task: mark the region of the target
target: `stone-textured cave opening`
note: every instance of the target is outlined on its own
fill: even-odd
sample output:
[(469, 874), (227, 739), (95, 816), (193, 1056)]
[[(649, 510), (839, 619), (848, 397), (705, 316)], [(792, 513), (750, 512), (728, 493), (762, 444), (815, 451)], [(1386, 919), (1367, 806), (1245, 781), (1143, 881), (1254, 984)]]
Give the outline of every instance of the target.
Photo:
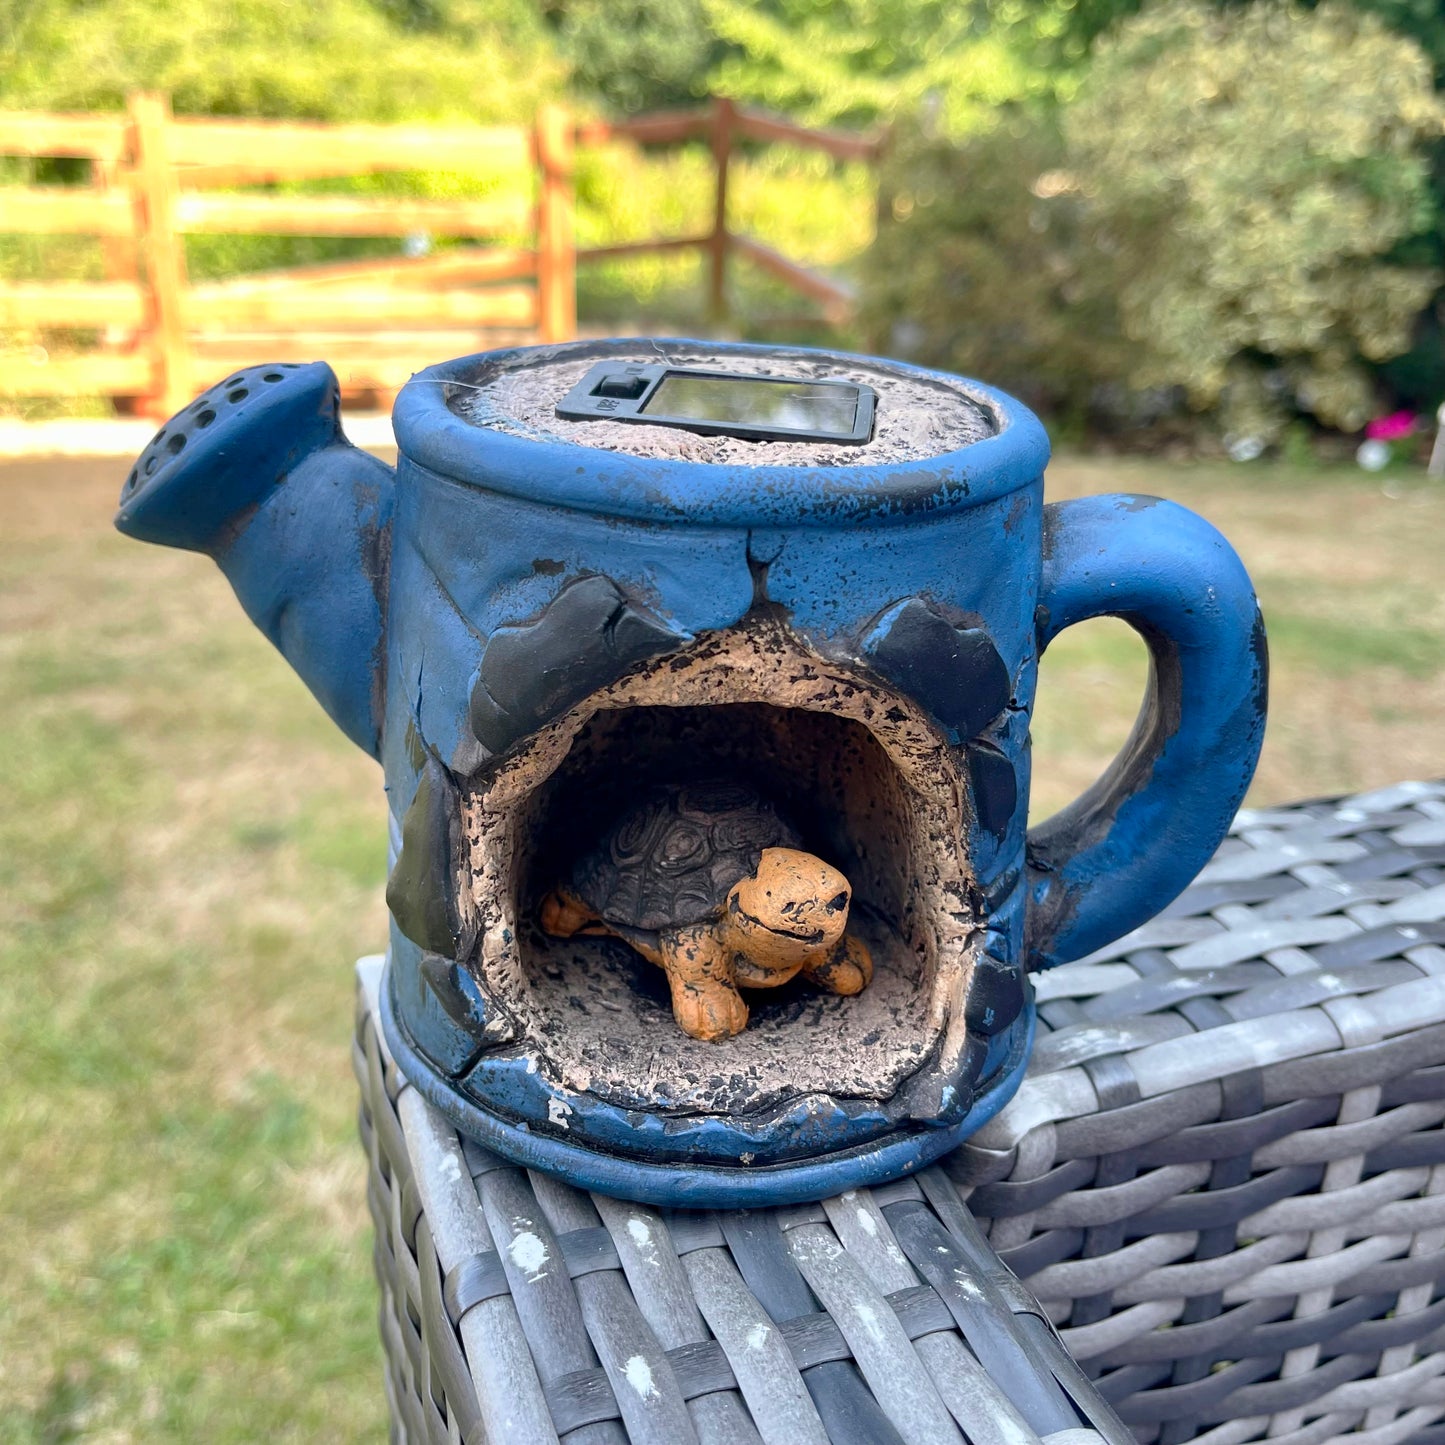
[[(594, 697), (549, 729), (473, 796), (468, 812), (474, 897), (482, 939), (479, 964), (491, 996), (504, 999), (518, 1026), (518, 1047), (535, 1055), (542, 1073), (567, 1089), (591, 1091), (625, 1107), (672, 1112), (754, 1112), (808, 1095), (887, 1100), (934, 1051), (962, 1046), (962, 1011), (974, 937), (969, 865), (962, 846), (961, 783), (947, 745), (911, 702), (806, 653), (787, 634), (737, 631), (703, 640), (683, 659), (663, 660)], [(850, 926), (869, 946), (876, 967), (871, 985), (854, 997), (833, 996), (801, 977), (775, 989), (743, 989), (751, 1017), (743, 1033), (717, 1043), (691, 1039), (673, 1021), (665, 973), (616, 937), (551, 938), (539, 925), (540, 903), (625, 806), (656, 784), (719, 777), (747, 783), (791, 820), (805, 848), (844, 872), (854, 890)]]

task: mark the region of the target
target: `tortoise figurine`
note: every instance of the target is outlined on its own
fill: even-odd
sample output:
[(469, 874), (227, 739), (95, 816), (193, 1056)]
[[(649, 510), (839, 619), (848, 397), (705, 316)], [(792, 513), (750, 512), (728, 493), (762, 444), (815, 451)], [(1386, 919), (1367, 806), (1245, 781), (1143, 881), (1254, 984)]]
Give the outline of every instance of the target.
[(847, 929), (852, 889), (843, 873), (797, 846), (800, 838), (770, 803), (747, 786), (730, 780), (706, 780), (653, 788), (616, 818), (596, 847), (577, 860), (569, 882), (548, 893), (541, 906), (541, 926), (552, 936), (611, 935), (620, 938), (668, 974), (675, 1021), (691, 1037), (716, 1042), (743, 1031), (750, 1013), (737, 987), (772, 988), (800, 974), (833, 994), (855, 995), (870, 983), (873, 967), (868, 947)]

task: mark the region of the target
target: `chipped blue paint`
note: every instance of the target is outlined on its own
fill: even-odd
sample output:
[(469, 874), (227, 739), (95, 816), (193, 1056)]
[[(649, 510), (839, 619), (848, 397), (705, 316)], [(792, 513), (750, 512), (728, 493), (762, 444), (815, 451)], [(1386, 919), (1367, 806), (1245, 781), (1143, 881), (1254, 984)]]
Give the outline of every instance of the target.
[[(325, 366), (251, 369), (209, 393), (161, 431), (128, 480), (117, 524), (131, 535), (213, 554), (249, 611), (348, 735), (383, 762), (395, 850), (424, 765), (433, 779), (485, 777), (489, 752), (571, 704), (571, 681), (617, 664), (547, 623), (581, 610), (611, 649), (614, 621), (645, 655), (735, 624), (761, 601), (832, 663), (910, 680), (974, 782), (962, 830), (978, 879), (984, 955), (968, 1001), (970, 1040), (957, 1061), (927, 1060), (888, 1101), (815, 1096), (733, 1116), (639, 1110), (560, 1088), (486, 989), (393, 927), (382, 1014), (387, 1039), (411, 1081), (463, 1129), (515, 1160), (560, 1172), (584, 1186), (667, 1204), (735, 1206), (804, 1199), (886, 1179), (935, 1159), (998, 1110), (1020, 1081), (1034, 1024), (1024, 969), (1082, 956), (1159, 911), (1217, 847), (1252, 772), (1263, 731), (1265, 675), (1262, 633), (1249, 579), (1220, 534), (1186, 510), (1146, 498), (1108, 497), (1044, 506), (1045, 434), (1026, 408), (985, 386), (964, 384), (999, 420), (998, 434), (927, 462), (845, 467), (754, 467), (657, 460), (514, 436), (468, 423), (447, 406), (448, 383), (473, 378), (482, 358), (466, 358), (424, 371), (401, 393), (394, 416), (401, 452), (396, 473), (347, 445), (337, 429), (334, 378)], [(1040, 653), (1065, 626), (1103, 614), (1123, 615), (1147, 640), (1154, 662), (1150, 699), (1132, 742), (1101, 784), (1044, 826), (1028, 834), (1029, 730)], [(504, 365), (543, 354), (600, 356), (605, 343), (486, 357)], [(511, 654), (545, 660), (531, 676), (487, 647), (504, 636)], [(455, 934), (456, 957), (469, 958), (476, 939)], [(425, 866), (408, 874), (430, 899)]]
[(380, 678), (394, 479), (390, 467), (350, 446), (340, 432), (335, 377), (323, 362), (301, 367), (255, 367), (232, 378), (171, 419), (147, 448), (124, 485), (116, 526), (129, 536), (212, 554), (227, 576), (249, 616), (295, 668), (348, 738), (378, 757), (381, 731)]
[[(532, 1120), (509, 1120), (447, 1084), (413, 1046), (387, 989), (382, 989), (382, 1028), (403, 1075), (465, 1134), (521, 1166), (560, 1175), (577, 1187), (669, 1208), (759, 1208), (812, 1201), (862, 1187), (880, 1185), (928, 1166), (976, 1132), (1004, 1107), (1022, 1082), (1036, 1027), (1032, 1007), (990, 1053), (996, 1070), (992, 1085), (948, 1128), (898, 1130), (875, 1142), (857, 1143), (823, 1120), (804, 1137), (805, 1158), (782, 1164), (707, 1163), (676, 1150), (665, 1122), (656, 1116), (645, 1117), (646, 1131), (627, 1154), (596, 1147), (580, 1127), (585, 1120), (583, 1095), (565, 1095), (572, 1110), (566, 1132), (536, 1128)], [(726, 1129), (721, 1120), (705, 1121), (720, 1146)], [(737, 1160), (724, 1146), (708, 1149), (709, 1156)], [(557, 1097), (544, 1087), (541, 1099)]]

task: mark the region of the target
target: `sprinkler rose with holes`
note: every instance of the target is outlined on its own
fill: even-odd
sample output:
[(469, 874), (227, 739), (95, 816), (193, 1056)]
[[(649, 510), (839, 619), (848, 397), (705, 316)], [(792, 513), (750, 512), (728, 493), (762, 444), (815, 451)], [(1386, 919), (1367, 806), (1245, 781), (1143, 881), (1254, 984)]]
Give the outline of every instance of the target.
[(714, 1042), (742, 1032), (750, 1014), (738, 988), (776, 988), (800, 974), (830, 992), (848, 997), (864, 990), (874, 971), (868, 946), (847, 931), (852, 888), (840, 870), (793, 845), (797, 837), (771, 806), (743, 785), (717, 781), (655, 789), (614, 823), (597, 849), (578, 861), (570, 884), (549, 892), (541, 907), (542, 928), (557, 937), (605, 933), (622, 939), (667, 973), (676, 1023), (691, 1037)]

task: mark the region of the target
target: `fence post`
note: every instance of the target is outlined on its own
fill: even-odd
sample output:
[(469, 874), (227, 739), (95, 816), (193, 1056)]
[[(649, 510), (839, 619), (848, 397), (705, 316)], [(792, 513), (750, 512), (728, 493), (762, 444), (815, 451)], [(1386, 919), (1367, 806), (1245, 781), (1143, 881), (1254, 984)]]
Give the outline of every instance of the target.
[(877, 185), (875, 200), (875, 236), (880, 232), (891, 218), (895, 190), (892, 184), (892, 170), (888, 163), (896, 137), (894, 122), (889, 122), (877, 136), (871, 161)]
[(171, 118), (168, 97), (154, 93), (134, 93), (126, 99), (134, 136), (134, 193), (141, 255), (144, 263), (149, 300), (153, 379), (148, 408), (164, 417), (175, 413), (194, 393), (192, 358), (185, 316), (186, 268), (183, 244), (175, 228), (177, 177), (168, 155), (167, 130)]
[(535, 130), (536, 159), (539, 172), (537, 235), (538, 323), (542, 342), (570, 341), (576, 337), (576, 279), (573, 193), (574, 139), (570, 114), (560, 106), (549, 105), (539, 108)]
[[(131, 202), (132, 232), (125, 235), (105, 235), (100, 241), (105, 279), (132, 283), (139, 288), (144, 285), (137, 240), (141, 213), (130, 190), (130, 177), (121, 161), (108, 158), (91, 160), (91, 184), (100, 195), (127, 194)], [(132, 327), (106, 324), (103, 329), (104, 344), (109, 348), (130, 352), (145, 344), (145, 334)], [(140, 398), (128, 394), (111, 396), (119, 414), (137, 414)]]
[(717, 328), (725, 325), (728, 319), (727, 268), (731, 237), (727, 225), (728, 181), (735, 108), (733, 101), (724, 97), (714, 97), (711, 124), (711, 142), (716, 174), (715, 198), (713, 228), (709, 239), (710, 271), (708, 314), (710, 323)]

